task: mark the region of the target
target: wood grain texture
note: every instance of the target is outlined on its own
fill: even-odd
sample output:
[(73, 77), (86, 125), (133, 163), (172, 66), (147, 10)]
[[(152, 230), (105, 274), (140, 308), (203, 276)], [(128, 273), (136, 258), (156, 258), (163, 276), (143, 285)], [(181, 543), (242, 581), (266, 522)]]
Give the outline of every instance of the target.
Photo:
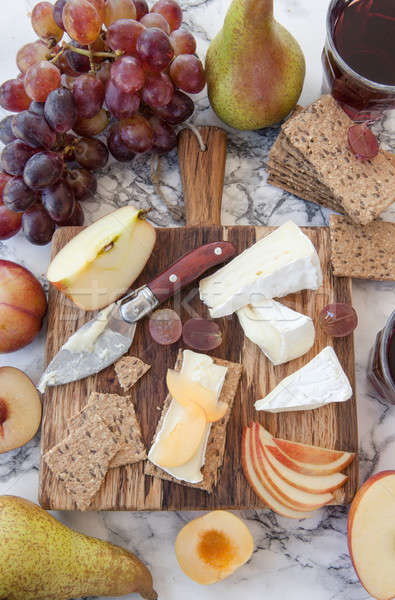
[[(327, 345), (333, 345), (355, 391), (353, 336), (335, 340), (330, 338), (319, 328), (317, 320), (320, 310), (331, 301), (351, 302), (351, 280), (347, 278), (334, 278), (330, 266), (329, 231), (325, 228), (304, 228), (319, 252), (324, 278), (323, 286), (316, 292), (304, 291), (282, 299), (288, 306), (313, 318), (316, 326), (316, 339), (313, 348), (304, 356), (287, 364), (274, 367), (253, 343), (245, 337), (235, 315), (217, 320), (223, 332), (223, 344), (210, 354), (243, 364), (243, 374), (228, 426), (224, 462), (218, 485), (211, 494), (143, 475), (143, 463), (110, 470), (100, 491), (90, 506), (90, 510), (182, 510), (228, 508), (260, 508), (265, 507), (244, 479), (241, 462), (241, 436), (243, 426), (257, 419), (275, 436), (335, 449), (357, 452), (358, 444), (355, 392), (351, 400), (344, 403), (335, 403), (316, 410), (275, 414), (254, 411), (253, 405), (255, 400), (264, 396), (283, 378), (303, 366)], [(174, 365), (181, 342), (168, 347), (156, 345), (149, 336), (147, 318), (138, 325), (130, 352), (153, 367), (128, 394), (132, 396), (141, 425), (144, 440), (149, 449), (166, 395), (165, 375), (168, 368)], [(202, 244), (222, 239), (231, 241), (239, 252), (273, 230), (269, 228), (211, 226), (157, 230), (157, 241), (153, 254), (135, 286), (148, 282), (178, 257)], [(49, 388), (44, 397), (42, 432), (42, 453), (65, 437), (67, 422), (86, 404), (90, 391), (124, 394), (118, 383), (113, 366), (98, 374), (81, 381), (54, 388)], [(69, 336), (93, 315), (79, 310), (63, 295), (51, 286), (49, 295), (47, 357), (48, 362)], [(75, 505), (61, 484), (55, 480), (47, 466), (41, 462), (39, 501), (47, 509), (73, 510)], [(175, 309), (184, 321), (192, 316), (205, 316), (208, 312), (199, 299), (197, 284), (192, 284), (164, 305)], [(345, 487), (335, 492), (336, 503), (350, 503), (358, 486), (358, 459), (344, 471), (350, 476)], [(62, 228), (56, 232), (53, 242), (53, 255), (78, 232), (80, 228)]]

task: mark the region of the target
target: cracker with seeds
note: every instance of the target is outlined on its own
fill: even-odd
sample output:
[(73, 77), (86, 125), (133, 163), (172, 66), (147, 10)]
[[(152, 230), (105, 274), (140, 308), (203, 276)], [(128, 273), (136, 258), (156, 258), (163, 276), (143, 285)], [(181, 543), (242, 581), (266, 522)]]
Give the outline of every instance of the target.
[(47, 452), (43, 458), (53, 473), (55, 477), (62, 481), (68, 492), (76, 503), (78, 509), (84, 511), (89, 507), (93, 498), (101, 487), (109, 467), (110, 462), (119, 448), (119, 440), (98, 415), (94, 415), (80, 427), (72, 431), (69, 436)]
[(120, 385), (123, 390), (126, 391), (130, 390), (137, 382), (151, 367), (151, 365), (146, 364), (139, 358), (131, 356), (124, 356), (115, 363), (114, 367)]
[(350, 223), (343, 217), (339, 215), (330, 215), (331, 260), (335, 276), (346, 276), (358, 278), (381, 280), (395, 280), (395, 223), (379, 221), (363, 226), (358, 226)]

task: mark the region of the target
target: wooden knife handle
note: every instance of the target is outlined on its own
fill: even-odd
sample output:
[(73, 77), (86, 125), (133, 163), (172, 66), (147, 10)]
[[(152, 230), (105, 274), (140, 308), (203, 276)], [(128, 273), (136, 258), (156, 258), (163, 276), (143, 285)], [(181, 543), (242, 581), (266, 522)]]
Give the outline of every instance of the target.
[(162, 303), (182, 288), (198, 278), (207, 270), (212, 267), (222, 263), (235, 255), (235, 247), (229, 242), (219, 241), (203, 245), (183, 256), (170, 267), (151, 282), (148, 286), (160, 303)]
[(191, 129), (183, 128), (178, 137), (178, 156), (184, 195), (184, 201), (186, 216), (186, 225), (191, 226), (221, 225), (221, 208), (225, 169), (227, 136), (225, 131), (217, 127), (211, 126), (198, 127), (199, 132), (206, 147), (206, 151), (202, 151), (195, 133)]

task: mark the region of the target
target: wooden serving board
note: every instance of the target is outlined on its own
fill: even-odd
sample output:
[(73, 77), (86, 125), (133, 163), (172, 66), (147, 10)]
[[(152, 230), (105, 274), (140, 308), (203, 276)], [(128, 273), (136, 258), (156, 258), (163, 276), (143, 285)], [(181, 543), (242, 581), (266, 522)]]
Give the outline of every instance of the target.
[[(330, 248), (328, 228), (304, 228), (318, 251), (323, 272), (323, 285), (317, 292), (303, 291), (280, 300), (290, 307), (313, 318), (316, 328), (315, 345), (305, 356), (275, 368), (258, 348), (245, 337), (235, 315), (217, 320), (223, 334), (223, 343), (209, 354), (243, 364), (243, 373), (227, 430), (226, 450), (218, 484), (212, 494), (144, 475), (143, 463), (110, 470), (101, 489), (90, 506), (90, 510), (179, 510), (264, 508), (263, 504), (251, 489), (244, 476), (241, 463), (241, 439), (243, 427), (256, 420), (263, 424), (273, 435), (287, 439), (335, 449), (357, 452), (358, 443), (355, 393), (348, 402), (330, 404), (317, 410), (272, 414), (254, 411), (253, 403), (263, 397), (286, 376), (303, 366), (327, 345), (332, 345), (355, 391), (353, 336), (337, 339), (329, 338), (317, 324), (318, 314), (325, 305), (332, 302), (351, 302), (351, 280), (347, 278), (334, 278), (329, 264)], [(167, 346), (158, 346), (150, 337), (147, 318), (138, 325), (130, 353), (153, 366), (131, 391), (147, 448), (150, 447), (166, 394), (165, 376), (168, 368), (174, 366), (178, 350), (183, 347), (182, 342)], [(158, 229), (155, 249), (135, 287), (148, 282), (180, 256), (202, 244), (222, 239), (231, 241), (239, 253), (275, 228), (245, 226), (225, 227), (217, 226), (194, 226), (171, 229)], [(84, 406), (91, 391), (125, 395), (118, 383), (113, 366), (96, 375), (64, 386), (48, 389), (44, 397), (42, 432), (42, 454), (65, 437), (67, 421)], [(79, 310), (62, 294), (52, 287), (49, 294), (47, 356), (48, 362), (71, 334), (93, 315)], [(41, 461), (39, 502), (46, 509), (73, 510), (75, 506), (62, 485), (52, 475), (46, 464)], [(182, 294), (164, 305), (175, 309), (184, 321), (193, 316), (207, 316), (206, 307), (200, 302), (197, 284), (191, 284)], [(336, 504), (351, 502), (358, 485), (358, 458), (345, 470), (349, 477), (345, 487), (335, 492)], [(53, 243), (54, 256), (81, 228), (62, 228), (56, 232)]]

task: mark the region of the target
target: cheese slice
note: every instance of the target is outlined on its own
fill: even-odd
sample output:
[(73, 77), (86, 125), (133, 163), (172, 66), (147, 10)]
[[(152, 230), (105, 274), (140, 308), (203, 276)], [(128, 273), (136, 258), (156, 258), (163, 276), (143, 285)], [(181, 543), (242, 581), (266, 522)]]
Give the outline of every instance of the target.
[(281, 297), (305, 289), (318, 289), (322, 283), (322, 274), (319, 258), (311, 241), (294, 222), (288, 221), (273, 232), (257, 242), (212, 275), (201, 280), (199, 286), (201, 300), (209, 307), (211, 317), (216, 318), (228, 315), (249, 304), (253, 303), (255, 299)]
[[(169, 468), (165, 468), (154, 462), (153, 457), (162, 439), (171, 432), (174, 428), (185, 416), (185, 410), (179, 403), (172, 399), (161, 428), (156, 437), (148, 455), (149, 460), (154, 464), (164, 470), (175, 478), (192, 483), (198, 483), (204, 480), (200, 469), (204, 466), (207, 443), (211, 428), (211, 423), (207, 423), (200, 445), (193, 457), (186, 463), (180, 466)], [(199, 383), (208, 389), (215, 391), (218, 400), (220, 396), (227, 370), (227, 367), (216, 365), (211, 357), (206, 355), (194, 352), (190, 350), (184, 350), (181, 371), (188, 378)]]
[(253, 303), (241, 308), (237, 312), (238, 318), (246, 336), (254, 343), (259, 346), (262, 351), (274, 365), (280, 365), (303, 355), (313, 346), (315, 337), (315, 329), (312, 319), (287, 307), (276, 301), (263, 299), (259, 302)]
[(333, 348), (328, 346), (324, 349), (307, 364), (297, 371), (282, 380), (266, 397), (255, 402), (255, 410), (262, 410), (275, 413), (280, 412), (315, 409), (329, 403), (347, 401), (352, 395), (352, 389), (348, 379), (341, 366)]

